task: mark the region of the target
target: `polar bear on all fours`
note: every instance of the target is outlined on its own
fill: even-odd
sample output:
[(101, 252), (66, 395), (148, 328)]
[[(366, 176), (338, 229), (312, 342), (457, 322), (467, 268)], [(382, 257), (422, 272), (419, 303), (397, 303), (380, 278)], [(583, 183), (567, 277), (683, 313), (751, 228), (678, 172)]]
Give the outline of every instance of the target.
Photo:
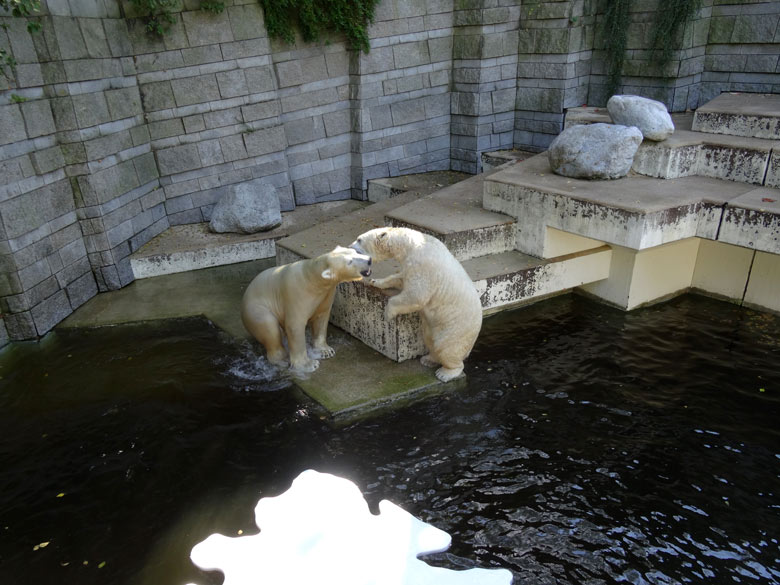
[(421, 358), (421, 363), (426, 366), (442, 365), (435, 373), (439, 380), (446, 382), (460, 375), (464, 368), (463, 360), (468, 356), (478, 336), (482, 322), (482, 308), (479, 296), (471, 279), (458, 261), (440, 241), (432, 236), (407, 228), (386, 227), (373, 229), (362, 234), (349, 246), (362, 254), (368, 254), (376, 261), (392, 258), (400, 262), (402, 271), (382, 279), (371, 279), (369, 283), (380, 288), (398, 288), (402, 291), (389, 299), (386, 309), (386, 319), (391, 319), (400, 314), (420, 312), (424, 342), (429, 353)]

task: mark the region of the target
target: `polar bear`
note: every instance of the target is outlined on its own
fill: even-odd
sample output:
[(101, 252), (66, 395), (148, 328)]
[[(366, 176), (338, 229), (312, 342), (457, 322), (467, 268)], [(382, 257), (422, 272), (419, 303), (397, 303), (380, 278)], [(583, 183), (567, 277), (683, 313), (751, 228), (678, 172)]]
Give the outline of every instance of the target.
[(412, 229), (388, 227), (373, 229), (362, 234), (349, 246), (362, 254), (368, 254), (376, 261), (392, 258), (401, 262), (401, 272), (383, 279), (371, 280), (370, 284), (382, 288), (398, 288), (402, 291), (389, 299), (386, 309), (386, 318), (391, 319), (398, 315), (420, 311), (424, 343), (429, 353), (421, 358), (421, 363), (426, 366), (442, 365), (435, 373), (439, 380), (446, 382), (460, 375), (464, 368), (463, 361), (471, 351), (481, 329), (482, 309), (480, 298), (471, 279), (458, 261), (438, 239)]
[(320, 358), (330, 358), (336, 353), (326, 342), (327, 327), (337, 285), (342, 282), (359, 280), (370, 275), (372, 258), (355, 250), (338, 246), (334, 250), (312, 259), (307, 259), (265, 270), (256, 276), (248, 286), (242, 300), (241, 316), (245, 327), (266, 349), (268, 361), (278, 366), (287, 366), (287, 353), (284, 347), (282, 334), (286, 335), (289, 352), (289, 365), (294, 372), (311, 372), (319, 368), (319, 360), (309, 358), (306, 348), (305, 330), (308, 323), (311, 327), (313, 348)]

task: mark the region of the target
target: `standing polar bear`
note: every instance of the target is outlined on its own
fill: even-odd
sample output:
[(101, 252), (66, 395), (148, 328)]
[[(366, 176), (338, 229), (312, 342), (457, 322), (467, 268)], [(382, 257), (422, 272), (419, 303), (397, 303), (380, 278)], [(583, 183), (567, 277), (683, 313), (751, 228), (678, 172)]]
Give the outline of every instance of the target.
[(391, 319), (400, 314), (420, 312), (424, 342), (429, 353), (421, 358), (421, 363), (426, 366), (442, 365), (435, 373), (439, 380), (446, 382), (460, 375), (464, 368), (463, 360), (468, 356), (480, 332), (482, 320), (482, 308), (479, 296), (471, 279), (458, 261), (438, 239), (411, 229), (390, 227), (373, 229), (360, 235), (349, 247), (378, 261), (389, 258), (397, 259), (401, 264), (401, 271), (384, 279), (370, 280), (371, 284), (380, 288), (398, 288), (402, 291), (389, 299), (386, 310), (386, 319)]
[(264, 270), (254, 278), (247, 288), (242, 299), (241, 317), (246, 329), (265, 347), (268, 361), (277, 366), (287, 366), (287, 352), (284, 347), (282, 334), (286, 335), (289, 352), (289, 365), (294, 372), (311, 372), (319, 368), (319, 360), (309, 358), (306, 347), (305, 329), (308, 323), (311, 327), (313, 348), (320, 358), (331, 358), (336, 352), (327, 344), (326, 337), (328, 323), (337, 285), (342, 282), (359, 280), (370, 275), (372, 258), (353, 249), (337, 246), (334, 250), (320, 256)]

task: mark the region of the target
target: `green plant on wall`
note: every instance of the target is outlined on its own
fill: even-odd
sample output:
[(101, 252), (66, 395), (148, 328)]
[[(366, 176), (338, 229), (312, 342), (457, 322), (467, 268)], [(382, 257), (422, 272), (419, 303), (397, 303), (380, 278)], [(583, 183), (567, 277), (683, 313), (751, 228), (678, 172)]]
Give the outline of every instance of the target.
[(171, 9), (175, 4), (177, 0), (131, 0), (132, 4), (141, 15), (145, 23), (147, 32), (154, 35), (161, 36), (167, 32), (175, 21), (175, 17), (171, 14)]
[[(32, 16), (40, 10), (40, 4), (39, 0), (0, 0), (0, 9), (10, 14), (14, 17), (25, 18)], [(0, 75), (7, 78), (7, 73), (6, 68), (13, 69), (16, 65), (16, 61), (12, 55), (6, 49), (0, 48)], [(31, 33), (37, 32), (40, 28), (40, 23), (36, 21), (27, 21), (27, 30)]]
[[(172, 10), (177, 4), (177, 0), (130, 0), (144, 21), (147, 32), (156, 36), (163, 36), (177, 20), (172, 14)], [(224, 11), (225, 6), (224, 2), (217, 0), (202, 0), (200, 4), (200, 9), (213, 14), (218, 14)]]
[(679, 32), (701, 7), (701, 0), (660, 0), (656, 15), (652, 38), (653, 60), (661, 69), (669, 63), (675, 50)]
[(619, 88), (626, 51), (629, 20), (629, 6), (630, 0), (607, 0), (602, 27), (602, 32), (606, 57), (607, 72), (608, 78), (607, 86), (608, 96), (613, 95)]
[(331, 30), (342, 33), (346, 36), (352, 47), (368, 52), (369, 46), (367, 27), (372, 21), (377, 0), (259, 0), (264, 11), (266, 28), (270, 36), (282, 39), (289, 43), (295, 42), (295, 25), (298, 26), (305, 41), (317, 41), (325, 30)]
[[(694, 15), (701, 5), (701, 0), (660, 0), (655, 13), (651, 45), (653, 63), (661, 70), (669, 63), (674, 52), (678, 48), (677, 44), (679, 32)], [(602, 37), (605, 51), (607, 68), (607, 95), (611, 96), (619, 90), (626, 51), (630, 18), (629, 9), (631, 0), (606, 0), (602, 28)]]

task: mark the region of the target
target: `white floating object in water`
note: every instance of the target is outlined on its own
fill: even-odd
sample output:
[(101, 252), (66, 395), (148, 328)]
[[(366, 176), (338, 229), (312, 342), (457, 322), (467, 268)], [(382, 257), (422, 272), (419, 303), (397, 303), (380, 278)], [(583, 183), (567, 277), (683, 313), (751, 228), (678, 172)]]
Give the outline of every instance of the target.
[(256, 524), (261, 530), (260, 534), (232, 538), (215, 533), (193, 548), (190, 559), (203, 570), (219, 570), (225, 574), (224, 585), (308, 585), (314, 583), (327, 585), (511, 585), (512, 573), (505, 569), (473, 569), (457, 571), (431, 566), (419, 559), (418, 555), (445, 551), (452, 541), (447, 533), (423, 522), (385, 499), (379, 503), (380, 515), (372, 515), (357, 485), (345, 479), (311, 470), (300, 473), (286, 492), (277, 497), (261, 498), (255, 509)]

